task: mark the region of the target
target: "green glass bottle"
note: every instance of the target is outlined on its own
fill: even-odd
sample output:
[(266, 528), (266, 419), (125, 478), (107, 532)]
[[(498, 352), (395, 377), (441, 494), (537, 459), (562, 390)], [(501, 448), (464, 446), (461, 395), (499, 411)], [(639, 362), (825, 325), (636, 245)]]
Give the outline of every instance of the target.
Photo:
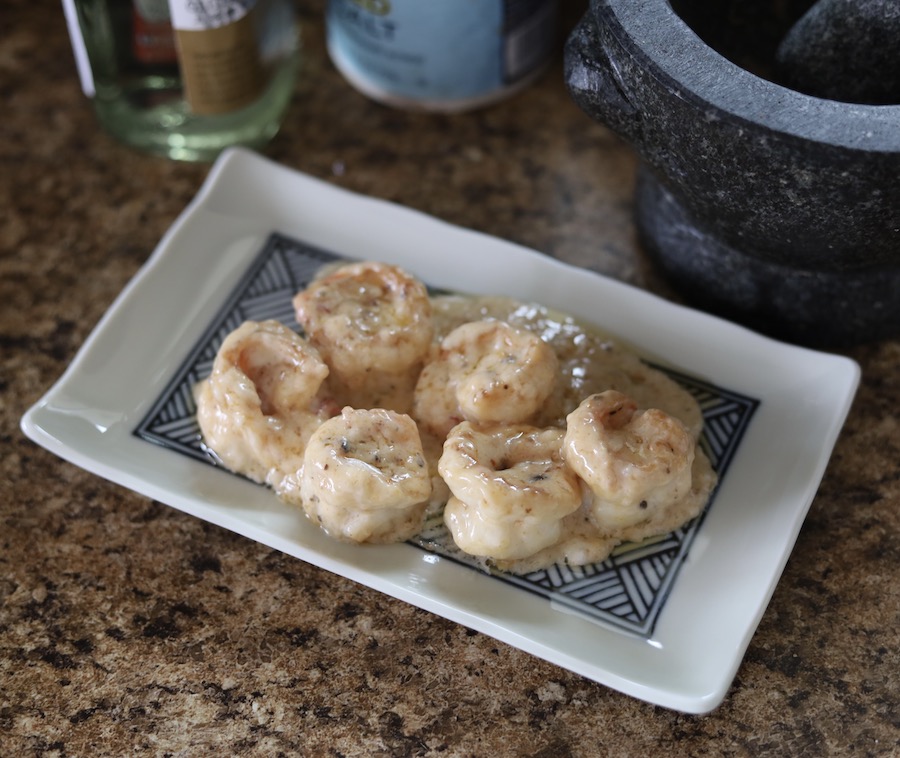
[(130, 146), (179, 160), (205, 161), (214, 159), (222, 149), (234, 145), (261, 147), (277, 133), (293, 93), (299, 54), (299, 36), (291, 0), (63, 0), (84, 91), (91, 98), (100, 123), (111, 134)]

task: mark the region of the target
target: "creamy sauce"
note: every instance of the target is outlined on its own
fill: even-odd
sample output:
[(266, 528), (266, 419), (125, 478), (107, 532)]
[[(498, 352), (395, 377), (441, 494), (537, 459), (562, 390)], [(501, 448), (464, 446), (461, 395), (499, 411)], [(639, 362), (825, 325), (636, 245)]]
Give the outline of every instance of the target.
[[(594, 327), (540, 305), (502, 297), (436, 296), (432, 301), (436, 340), (440, 339), (458, 325), (471, 321), (494, 318), (539, 334), (556, 352), (560, 368), (556, 389), (541, 410), (530, 422), (539, 427), (566, 427), (566, 418), (585, 398), (612, 388), (633, 398), (639, 407), (659, 409), (682, 422), (696, 441), (703, 429), (702, 411), (692, 395), (666, 375), (643, 362), (634, 352), (622, 346), (616, 339)], [(584, 506), (562, 519), (560, 537), (551, 545), (525, 558), (492, 560), (493, 564), (504, 570), (525, 574), (562, 561), (574, 565), (583, 565), (604, 560), (618, 544), (629, 541), (638, 542), (648, 537), (670, 532), (701, 513), (717, 480), (708, 459), (698, 445), (692, 465), (690, 492), (668, 508), (654, 512), (649, 518), (612, 533), (600, 532), (589, 516), (591, 498), (586, 496)], [(427, 440), (426, 450), (436, 471), (436, 456), (440, 456), (442, 441)], [(450, 494), (440, 477), (435, 476), (435, 500), (445, 500)]]
[(503, 297), (438, 296), (432, 299), (433, 315), (436, 339), (440, 339), (455, 327), (467, 322), (488, 318), (495, 318), (539, 334), (556, 352), (560, 366), (559, 380), (552, 396), (532, 423), (539, 426), (565, 426), (565, 416), (575, 409), (583, 399), (597, 392), (614, 389), (631, 396), (641, 408), (657, 408), (682, 421), (698, 439), (703, 426), (702, 413), (695, 399), (683, 388), (663, 373), (652, 368), (610, 336), (569, 316), (555, 312), (543, 306)]
[[(326, 325), (306, 340), (271, 322), (246, 323), (223, 343), (212, 376), (198, 388), (198, 418), (207, 444), (227, 466), (256, 480), (270, 484), (284, 501), (300, 506), (332, 536), (359, 542), (407, 540), (421, 522), (426, 507), (431, 511), (446, 509), (446, 523), (462, 548), (505, 570), (522, 573), (565, 561), (574, 566), (604, 560), (617, 544), (667, 533), (701, 513), (717, 479), (697, 442), (704, 424), (698, 402), (675, 381), (645, 363), (612, 336), (542, 306), (505, 297), (441, 295), (429, 298), (408, 275), (384, 264), (362, 264), (367, 281), (377, 276), (399, 293), (397, 306), (361, 299), (345, 273), (325, 272), (347, 289), (312, 299), (308, 290), (297, 294), (298, 320)], [(670, 452), (678, 449), (682, 478), (674, 502), (659, 507), (651, 495), (624, 505), (641, 509), (610, 520), (599, 517), (596, 485), (578, 477), (565, 460), (560, 443), (569, 417), (588, 397), (614, 390), (628, 397), (629, 408), (657, 409), (678, 421), (656, 422), (651, 435), (598, 428), (609, 439), (596, 452), (610, 457), (624, 484), (648, 478), (633, 452), (646, 458), (648, 449), (656, 472), (670, 467), (665, 455), (652, 455), (652, 445), (667, 445)], [(506, 353), (491, 342), (482, 354), (490, 356), (489, 378), (499, 373), (524, 390), (524, 416), (508, 420), (505, 432), (467, 416), (439, 374), (426, 393), (423, 373), (448, 352), (456, 328), (490, 320)], [(537, 403), (523, 353), (538, 344), (537, 361), (552, 377)], [(312, 378), (283, 376), (281, 369), (298, 356), (313, 366), (321, 355), (332, 373), (322, 382), (324, 367)], [(373, 307), (386, 309), (378, 313), (380, 343), (364, 339), (362, 315), (332, 319), (341, 310), (365, 315), (371, 320)], [(426, 479), (407, 497), (409, 473), (400, 460), (419, 460)], [(531, 458), (520, 456), (521, 440), (514, 435), (534, 435), (530, 446), (548, 450)], [(425, 423), (420, 410), (447, 409), (448, 424)], [(330, 356), (354, 343), (342, 375)], [(431, 312), (412, 330), (406, 314), (413, 291), (417, 317)], [(676, 425), (680, 443), (672, 436), (650, 441), (656, 431)], [(594, 455), (592, 417), (587, 420), (586, 455)], [(393, 340), (408, 352), (403, 361), (391, 362)], [(295, 430), (278, 456), (285, 428)], [(379, 505), (366, 492), (382, 492)], [(350, 448), (365, 450), (369, 458), (358, 457)], [(481, 444), (490, 449), (483, 456), (474, 449)], [(480, 484), (487, 494), (478, 505)], [(372, 376), (377, 375), (377, 393), (373, 394)], [(497, 440), (496, 434), (509, 434), (509, 440)]]

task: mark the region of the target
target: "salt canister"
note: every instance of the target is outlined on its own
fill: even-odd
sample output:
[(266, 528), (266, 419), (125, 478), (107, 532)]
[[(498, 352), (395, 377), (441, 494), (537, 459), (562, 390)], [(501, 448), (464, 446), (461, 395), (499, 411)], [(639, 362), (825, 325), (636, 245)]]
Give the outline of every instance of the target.
[(491, 103), (529, 84), (540, 72), (551, 56), (557, 39), (557, 0), (329, 0), (326, 21), (328, 51), (336, 67), (353, 86), (375, 100), (398, 107), (440, 111), (460, 111)]

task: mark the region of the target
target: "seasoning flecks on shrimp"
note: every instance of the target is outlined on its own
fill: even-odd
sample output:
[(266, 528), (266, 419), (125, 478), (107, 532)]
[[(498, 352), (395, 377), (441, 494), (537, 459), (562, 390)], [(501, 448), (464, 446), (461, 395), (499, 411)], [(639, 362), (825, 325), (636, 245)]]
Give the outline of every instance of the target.
[(431, 433), (443, 438), (459, 421), (466, 420), (478, 423), (525, 423), (534, 415), (553, 390), (558, 374), (558, 362), (554, 350), (536, 334), (514, 327), (503, 321), (490, 319), (462, 324), (445, 336), (436, 357), (424, 366), (416, 385), (412, 415)]
[(578, 478), (565, 462), (562, 452), (563, 430), (554, 428), (541, 429), (525, 425), (497, 425), (490, 427), (475, 427), (468, 421), (455, 426), (447, 439), (439, 464), (439, 471), (453, 494), (444, 510), (444, 521), (458, 547), (470, 554), (496, 560), (522, 559), (543, 549), (560, 539), (562, 518), (578, 509), (582, 502), (582, 490)]
[(615, 545), (673, 531), (700, 513), (708, 501), (717, 477), (697, 440), (703, 425), (700, 406), (689, 392), (609, 337), (549, 308), (508, 298), (453, 296), (430, 298), (424, 284), (396, 266), (368, 261), (332, 268), (294, 296), (293, 305), (305, 338), (275, 321), (245, 323), (226, 338), (216, 357), (211, 376), (197, 387), (198, 419), (205, 443), (229, 469), (271, 486), (282, 500), (295, 505), (332, 537), (349, 542), (386, 543), (411, 539), (439, 514), (458, 548), (503, 570), (524, 573), (558, 563), (577, 565), (604, 560)]
[(691, 433), (683, 423), (657, 409), (640, 410), (631, 398), (613, 389), (590, 396), (568, 416), (564, 445), (566, 460), (593, 492), (591, 519), (601, 533), (619, 535), (623, 541), (647, 537), (662, 525), (668, 526), (675, 514), (680, 524), (698, 513), (685, 514), (685, 507), (692, 512), (695, 501), (701, 505), (706, 499), (694, 496), (692, 471), (698, 451)]
[(294, 296), (293, 303), (297, 320), (314, 346), (319, 350), (331, 371), (330, 383), (341, 403), (360, 408), (386, 407), (403, 412), (407, 411), (418, 374), (432, 344), (433, 332), (430, 301), (424, 284), (397, 266), (373, 262), (362, 262), (343, 266), (313, 282)]
[(294, 332), (277, 321), (247, 321), (228, 335), (217, 352), (211, 375), (196, 388), (197, 418), (206, 445), (226, 467), (255, 481), (270, 484), (278, 491), (285, 479), (295, 475), (302, 462), (306, 441), (314, 429), (335, 412), (326, 395), (319, 395), (329, 370), (315, 349)]
[(322, 424), (312, 435), (307, 445), (300, 490), (300, 500), (305, 513), (331, 536), (344, 541), (381, 543), (403, 541), (420, 531), (432, 486), (417, 427), (409, 416), (385, 409), (354, 409), (347, 407), (341, 413)]

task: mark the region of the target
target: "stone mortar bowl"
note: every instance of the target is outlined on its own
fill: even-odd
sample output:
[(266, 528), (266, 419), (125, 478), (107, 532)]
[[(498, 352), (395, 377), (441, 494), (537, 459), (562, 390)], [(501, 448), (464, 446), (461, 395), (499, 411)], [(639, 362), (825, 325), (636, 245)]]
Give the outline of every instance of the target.
[[(594, 0), (566, 43), (565, 82), (579, 107), (632, 144), (640, 158), (636, 195), (636, 222), (643, 247), (665, 277), (693, 304), (785, 340), (820, 347), (837, 347), (900, 335), (900, 105), (864, 105), (812, 97), (780, 85), (739, 61), (745, 52), (729, 40), (754, 40), (759, 60), (774, 52), (780, 32), (770, 20), (753, 28), (727, 28), (740, 9), (740, 0)], [(748, 5), (785, 8), (786, 0), (752, 0)], [(796, 18), (813, 3), (797, 0)], [(702, 38), (684, 18), (703, 28)]]

